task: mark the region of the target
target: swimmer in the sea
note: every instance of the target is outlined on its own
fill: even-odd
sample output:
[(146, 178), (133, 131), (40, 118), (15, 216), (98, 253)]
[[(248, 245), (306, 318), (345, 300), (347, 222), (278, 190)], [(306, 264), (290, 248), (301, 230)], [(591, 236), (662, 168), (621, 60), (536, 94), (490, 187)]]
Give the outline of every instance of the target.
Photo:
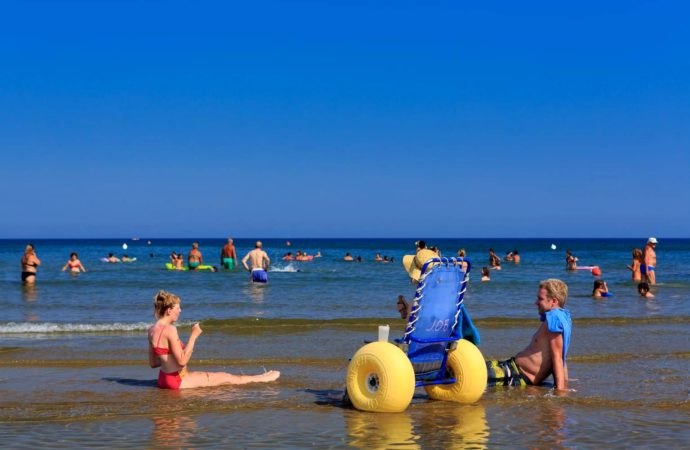
[(280, 372), (272, 370), (258, 375), (238, 375), (222, 372), (203, 372), (187, 370), (187, 366), (192, 356), (196, 341), (202, 333), (199, 323), (193, 324), (190, 337), (186, 345), (180, 339), (175, 325), (181, 313), (180, 298), (173, 294), (160, 290), (154, 298), (154, 311), (157, 322), (148, 329), (148, 356), (150, 367), (155, 368), (160, 367), (158, 379), (158, 387), (165, 389), (180, 389), (215, 386), (226, 384), (243, 384), (255, 382), (270, 382), (279, 378)]
[(519, 252), (517, 249), (512, 252), (513, 256), (513, 263), (515, 264), (519, 264), (521, 258), (519, 254)]
[(114, 255), (113, 253), (109, 253), (108, 257), (106, 258), (106, 262), (111, 263), (119, 263), (120, 261), (120, 259), (115, 256)]
[(650, 287), (648, 283), (646, 282), (642, 282), (638, 284), (638, 293), (639, 293), (641, 297), (648, 298), (653, 298), (654, 296), (650, 291)]
[(62, 271), (66, 271), (69, 267), (70, 272), (78, 273), (87, 271), (78, 258), (78, 254), (75, 252), (71, 252), (70, 258), (64, 266), (63, 265)]
[(481, 280), (482, 282), (486, 282), (490, 281), (490, 272), (488, 267), (484, 266), (481, 271)]
[(593, 288), (592, 297), (596, 298), (609, 297), (609, 290), (607, 284), (604, 280), (595, 280), (593, 284)]

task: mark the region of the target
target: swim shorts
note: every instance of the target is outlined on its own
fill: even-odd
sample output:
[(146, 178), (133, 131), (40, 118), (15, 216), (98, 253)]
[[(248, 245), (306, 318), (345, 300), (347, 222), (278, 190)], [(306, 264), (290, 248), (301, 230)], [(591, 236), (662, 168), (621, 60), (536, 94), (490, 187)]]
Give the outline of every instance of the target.
[(265, 270), (263, 269), (258, 268), (252, 270), (251, 277), (253, 282), (262, 283), (267, 283), (267, 274)]
[(200, 266), (200, 262), (196, 261), (194, 262), (189, 262), (188, 267), (189, 265), (189, 269), (193, 269), (191, 270), (198, 268)]
[(223, 266), (227, 269), (231, 270), (235, 268), (236, 266), (235, 259), (233, 258), (223, 258)]
[(487, 374), (487, 384), (490, 386), (522, 386), (531, 385), (531, 382), (522, 373), (516, 363), (514, 357), (504, 361), (494, 360), (486, 360)]

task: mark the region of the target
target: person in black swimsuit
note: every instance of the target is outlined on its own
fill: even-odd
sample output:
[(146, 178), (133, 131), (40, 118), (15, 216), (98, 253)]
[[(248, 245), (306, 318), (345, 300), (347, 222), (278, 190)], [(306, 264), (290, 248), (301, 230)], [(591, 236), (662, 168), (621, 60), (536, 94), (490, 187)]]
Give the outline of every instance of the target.
[(35, 283), (36, 276), (37, 272), (37, 268), (41, 263), (41, 262), (36, 255), (33, 244), (28, 244), (25, 249), (25, 252), (21, 260), (21, 265), (22, 269), (21, 276), (22, 282), (25, 284), (31, 284)]

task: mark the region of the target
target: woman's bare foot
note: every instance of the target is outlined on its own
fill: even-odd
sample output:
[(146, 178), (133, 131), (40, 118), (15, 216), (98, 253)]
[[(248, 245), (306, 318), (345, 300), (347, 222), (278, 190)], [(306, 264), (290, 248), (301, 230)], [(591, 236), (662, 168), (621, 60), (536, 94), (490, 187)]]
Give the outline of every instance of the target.
[(397, 305), (397, 309), (401, 316), (401, 319), (407, 319), (409, 314), (409, 305), (403, 295), (399, 295), (398, 298)]
[(274, 381), (279, 378), (280, 374), (280, 372), (275, 370), (269, 370), (271, 371), (266, 371), (265, 373), (258, 375), (256, 375), (256, 381), (259, 382), (269, 382)]

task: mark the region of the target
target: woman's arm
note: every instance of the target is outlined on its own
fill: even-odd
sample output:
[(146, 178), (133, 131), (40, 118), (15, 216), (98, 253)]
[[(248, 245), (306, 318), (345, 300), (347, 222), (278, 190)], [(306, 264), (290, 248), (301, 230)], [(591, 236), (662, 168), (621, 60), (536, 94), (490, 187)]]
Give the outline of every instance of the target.
[(81, 262), (80, 263), (80, 268), (82, 272), (86, 272), (87, 271)]
[(68, 263), (67, 263), (63, 266), (62, 271), (65, 271), (67, 268), (69, 264), (69, 260)]
[(168, 344), (172, 354), (179, 366), (186, 366), (190, 360), (194, 349), (195, 341), (202, 332), (202, 331), (198, 323), (192, 326), (192, 332), (185, 348), (183, 349), (181, 345), (176, 327), (170, 327), (171, 329), (168, 336)]
[(161, 362), (159, 357), (154, 353), (151, 343), (149, 342), (148, 348), (148, 352), (149, 364), (151, 368), (156, 368), (161, 366)]

